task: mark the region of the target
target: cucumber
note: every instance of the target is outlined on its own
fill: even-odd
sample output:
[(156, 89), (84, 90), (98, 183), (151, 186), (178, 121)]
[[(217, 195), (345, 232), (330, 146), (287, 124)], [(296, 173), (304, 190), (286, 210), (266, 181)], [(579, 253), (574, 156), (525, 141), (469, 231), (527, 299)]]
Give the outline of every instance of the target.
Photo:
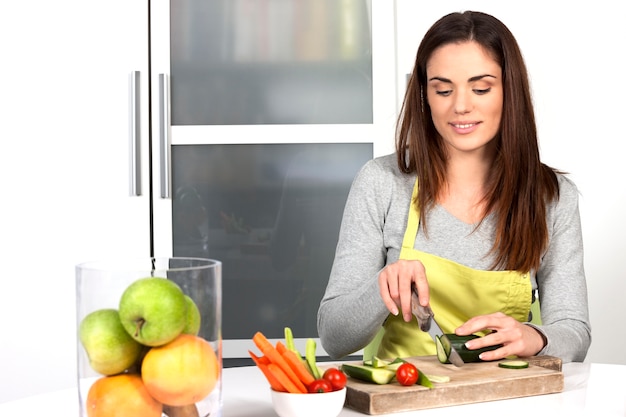
[(440, 362), (445, 364), (450, 363), (448, 359), (452, 346), (461, 357), (465, 363), (478, 362), (482, 361), (479, 357), (480, 354), (484, 352), (500, 348), (502, 345), (487, 346), (483, 348), (471, 350), (466, 347), (465, 343), (470, 340), (481, 337), (475, 334), (464, 336), (459, 336), (453, 333), (451, 334), (445, 334), (446, 338), (436, 336), (437, 356)]
[(352, 364), (341, 364), (341, 370), (347, 375), (356, 379), (381, 385), (388, 384), (395, 376), (395, 371), (383, 367), (377, 368), (371, 366)]
[(387, 365), (384, 368), (396, 371), (399, 367), (401, 365), (406, 362), (404, 359), (400, 358), (396, 358)]
[(441, 383), (446, 383), (450, 381), (450, 377), (448, 376), (435, 375), (431, 375), (428, 377), (430, 380), (430, 382)]
[(429, 377), (418, 369), (418, 378), (416, 384), (423, 386), (427, 388), (433, 388), (433, 385)]
[(439, 336), (437, 334), (435, 337), (436, 349), (437, 357), (440, 363), (444, 364), (449, 363), (448, 358), (448, 354), (445, 349)]
[(287, 349), (292, 351), (298, 355), (298, 357), (302, 358), (302, 356), (296, 347), (295, 344), (292, 331), (289, 326), (284, 328), (285, 341)]
[(443, 335), (439, 337), (439, 340), (445, 352), (447, 358), (449, 358), (451, 350), (452, 350), (451, 343), (451, 342), (447, 336)]
[(305, 354), (306, 363), (310, 372), (314, 377), (315, 379), (319, 379), (323, 376), (321, 370), (317, 367), (316, 360), (316, 343), (314, 339), (310, 338), (306, 341)]
[(371, 366), (375, 367), (376, 368), (385, 367), (392, 363), (390, 362), (392, 361), (385, 360), (380, 358), (376, 356), (374, 356), (372, 360)]
[(529, 364), (528, 362), (521, 360), (510, 360), (498, 363), (498, 366), (502, 368), (511, 369), (523, 369), (528, 368)]

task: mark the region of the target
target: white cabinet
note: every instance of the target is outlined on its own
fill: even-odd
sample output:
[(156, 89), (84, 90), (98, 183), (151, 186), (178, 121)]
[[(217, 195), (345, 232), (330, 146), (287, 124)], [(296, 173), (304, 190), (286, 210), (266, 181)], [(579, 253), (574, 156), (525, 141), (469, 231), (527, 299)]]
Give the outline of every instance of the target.
[[(153, 106), (153, 114), (164, 114), (166, 119), (154, 120), (153, 131), (161, 133), (154, 148), (154, 237), (156, 255), (212, 257), (223, 262), (223, 329), (225, 358), (247, 357), (254, 331), (263, 331), (269, 338), (281, 337), (284, 326), (291, 326), (297, 339), (317, 336), (316, 312), (327, 281), (347, 192), (356, 171), (367, 159), (394, 151), (394, 125), (396, 116), (393, 2), (385, 0), (262, 0), (188, 0), (152, 5), (153, 87), (153, 97), (165, 98)], [(162, 170), (164, 160), (169, 170)]]
[[(129, 108), (128, 76), (133, 69), (142, 71), (143, 92), (147, 90), (147, 5), (145, 1), (109, 0), (100, 3), (69, 0), (4, 3), (0, 8), (1, 65), (2, 97), (0, 104), (3, 150), (0, 154), (0, 182), (3, 196), (0, 220), (0, 244), (3, 261), (2, 274), (3, 289), (0, 293), (0, 314), (3, 334), (0, 346), (0, 402), (11, 399), (75, 385), (76, 361), (74, 265), (80, 262), (111, 256), (149, 256), (149, 209), (147, 145), (143, 144), (142, 197), (129, 197)], [(149, 133), (146, 110), (140, 122), (144, 141)]]

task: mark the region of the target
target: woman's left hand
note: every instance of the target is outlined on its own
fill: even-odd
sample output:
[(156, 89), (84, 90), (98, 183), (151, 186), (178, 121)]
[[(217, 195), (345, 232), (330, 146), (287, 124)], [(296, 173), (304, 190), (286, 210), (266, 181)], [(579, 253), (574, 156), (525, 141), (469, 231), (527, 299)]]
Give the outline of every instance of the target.
[(486, 330), (490, 330), (492, 332), (483, 337), (474, 339), (466, 343), (467, 349), (475, 349), (502, 344), (502, 347), (492, 351), (485, 352), (480, 355), (481, 359), (487, 361), (501, 359), (511, 355), (516, 355), (522, 357), (533, 356), (543, 349), (545, 345), (544, 337), (539, 331), (528, 325), (519, 322), (513, 318), (500, 312), (491, 314), (473, 317), (455, 330), (456, 335), (468, 335)]

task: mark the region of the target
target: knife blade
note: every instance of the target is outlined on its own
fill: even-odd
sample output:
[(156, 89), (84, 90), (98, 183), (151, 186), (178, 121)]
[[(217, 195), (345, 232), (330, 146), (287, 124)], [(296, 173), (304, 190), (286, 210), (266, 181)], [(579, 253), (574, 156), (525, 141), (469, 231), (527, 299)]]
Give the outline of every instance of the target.
[(413, 288), (411, 302), (411, 309), (417, 320), (421, 331), (428, 332), (437, 344), (436, 337), (437, 335), (443, 343), (450, 347), (450, 351), (448, 354), (448, 360), (455, 366), (460, 367), (464, 365), (464, 362), (447, 337), (440, 326), (434, 318), (434, 313), (429, 306), (424, 307), (419, 304), (419, 300), (415, 288)]

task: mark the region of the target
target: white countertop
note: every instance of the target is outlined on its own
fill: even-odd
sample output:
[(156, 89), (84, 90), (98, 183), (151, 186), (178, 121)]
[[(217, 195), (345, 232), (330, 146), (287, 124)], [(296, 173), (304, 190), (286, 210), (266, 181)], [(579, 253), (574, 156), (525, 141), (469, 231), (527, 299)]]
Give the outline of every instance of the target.
[[(545, 395), (417, 411), (388, 414), (384, 416), (406, 416), (426, 417), (460, 415), (485, 416), (517, 416), (532, 417), (565, 415), (569, 416), (626, 417), (626, 365), (593, 364), (585, 363), (564, 364), (565, 387), (562, 393)], [(271, 402), (269, 386), (261, 372), (256, 367), (226, 368), (223, 373), (223, 394), (224, 410), (223, 417), (276, 417)], [(57, 415), (67, 417), (78, 417), (78, 398), (76, 389), (69, 389), (0, 404), (0, 416), (15, 417), (38, 417), (46, 415)], [(344, 408), (340, 417), (365, 415), (348, 408)]]

